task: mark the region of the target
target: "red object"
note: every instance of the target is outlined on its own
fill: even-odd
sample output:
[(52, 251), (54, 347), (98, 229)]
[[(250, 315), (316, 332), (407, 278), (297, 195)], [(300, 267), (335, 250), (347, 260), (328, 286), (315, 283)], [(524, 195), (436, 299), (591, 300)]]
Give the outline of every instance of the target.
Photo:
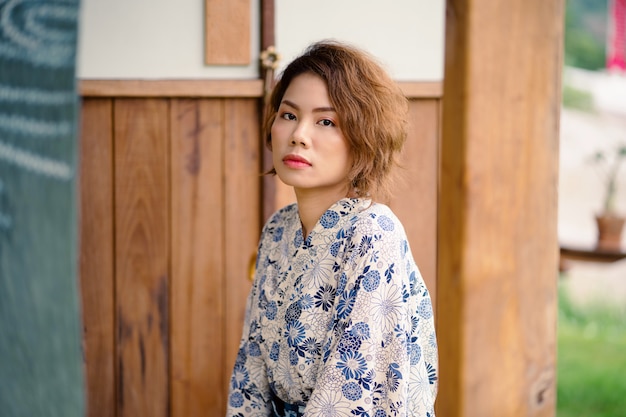
[(611, 0), (608, 41), (607, 60), (607, 69), (610, 71), (626, 71), (626, 60), (625, 56), (626, 46), (626, 0)]

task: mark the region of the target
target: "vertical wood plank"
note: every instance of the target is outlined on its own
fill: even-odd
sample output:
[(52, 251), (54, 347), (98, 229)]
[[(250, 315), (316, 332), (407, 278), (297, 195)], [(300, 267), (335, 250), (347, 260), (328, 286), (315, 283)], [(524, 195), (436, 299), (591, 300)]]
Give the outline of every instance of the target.
[(271, 46), (275, 46), (275, 0), (261, 0), (260, 4), (261, 10), (261, 49), (264, 50)]
[(82, 300), (83, 342), (86, 379), (87, 413), (88, 417), (113, 417), (115, 413), (114, 330), (114, 267), (113, 160), (112, 102), (108, 99), (88, 99), (83, 101), (81, 117), (80, 158), (80, 211), (79, 215), (80, 251), (80, 285)]
[(223, 263), (224, 209), (222, 176), (223, 134), (223, 109), (222, 100), (176, 100), (172, 101), (171, 115), (172, 159), (172, 282), (171, 286), (172, 306), (172, 417), (188, 417), (224, 414), (226, 395), (224, 382), (224, 312)]
[(563, 26), (563, 0), (536, 1), (512, 0), (505, 3), (497, 1), (448, 0), (446, 29), (446, 50), (441, 157), (442, 161), (438, 240), (438, 313), (440, 357), (440, 388), (437, 415), (441, 417), (486, 416), (555, 416), (556, 313), (556, 290), (558, 263), (558, 246), (556, 234), (558, 143)]
[(168, 364), (169, 350), (169, 197), (168, 101), (163, 99), (121, 99), (114, 102), (115, 153), (116, 277), (117, 373), (117, 409), (119, 417), (152, 416), (167, 416), (169, 412)]
[(210, 65), (248, 65), (250, 61), (251, 44), (250, 39), (250, 21), (251, 17), (250, 0), (205, 0), (205, 64)]
[(224, 285), (226, 290), (225, 299), (226, 328), (225, 337), (226, 360), (224, 385), (227, 385), (238, 349), (245, 312), (245, 303), (251, 284), (248, 267), (250, 260), (256, 253), (260, 231), (261, 204), (260, 199), (260, 144), (258, 118), (258, 100), (251, 99), (241, 100), (226, 99), (224, 103), (225, 129), (224, 166), (225, 192), (224, 198), (225, 212), (225, 276)]
[(402, 154), (399, 184), (394, 191), (394, 197), (390, 203), (392, 208), (404, 225), (412, 250), (413, 255), (428, 286), (434, 305), (436, 304), (437, 220), (439, 148), (439, 100), (411, 100), (409, 107), (409, 134)]

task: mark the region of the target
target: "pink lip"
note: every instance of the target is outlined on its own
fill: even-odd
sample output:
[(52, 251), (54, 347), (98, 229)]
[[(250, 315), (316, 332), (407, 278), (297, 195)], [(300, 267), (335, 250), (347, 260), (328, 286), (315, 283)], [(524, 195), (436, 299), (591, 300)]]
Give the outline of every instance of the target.
[(306, 159), (298, 155), (291, 154), (286, 156), (283, 159), (284, 164), (289, 167), (294, 168), (300, 168), (307, 167), (311, 166), (311, 163)]

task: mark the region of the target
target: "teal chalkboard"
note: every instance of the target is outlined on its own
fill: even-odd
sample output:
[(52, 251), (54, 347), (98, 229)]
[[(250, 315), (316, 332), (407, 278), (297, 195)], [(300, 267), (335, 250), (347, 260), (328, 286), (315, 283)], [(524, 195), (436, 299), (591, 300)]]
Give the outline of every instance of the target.
[(75, 65), (78, 11), (78, 0), (53, 1), (0, 0), (0, 416), (70, 417), (83, 415), (85, 407), (80, 338), (80, 319), (77, 282), (77, 184), (76, 180), (77, 130), (77, 101), (75, 82)]

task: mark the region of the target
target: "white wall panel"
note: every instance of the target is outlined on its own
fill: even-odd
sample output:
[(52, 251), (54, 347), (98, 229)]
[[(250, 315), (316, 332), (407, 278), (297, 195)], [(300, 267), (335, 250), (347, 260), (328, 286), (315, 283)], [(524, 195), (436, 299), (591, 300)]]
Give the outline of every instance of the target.
[[(251, 64), (247, 66), (205, 66), (204, 61), (204, 0), (82, 0), (79, 41), (78, 76), (82, 79), (242, 79), (257, 78), (260, 35), (259, 0), (251, 0)], [(276, 0), (276, 45), (283, 58), (283, 65), (303, 50), (310, 42), (325, 38), (333, 38), (346, 41), (367, 49), (383, 62), (395, 78), (401, 81), (440, 81), (443, 75), (444, 0), (395, 0), (391, 1), (371, 0)]]
[(79, 79), (237, 79), (258, 78), (259, 34), (259, 1), (251, 0), (251, 64), (247, 66), (205, 66), (204, 61), (204, 0), (81, 0), (78, 69)]
[(311, 42), (322, 39), (331, 38), (348, 42), (366, 49), (378, 58), (387, 68), (395, 79), (405, 81), (438, 81), (443, 80), (445, 0), (395, 0), (391, 1), (371, 0), (276, 0), (276, 37), (277, 49), (283, 56), (282, 65), (294, 58)]

